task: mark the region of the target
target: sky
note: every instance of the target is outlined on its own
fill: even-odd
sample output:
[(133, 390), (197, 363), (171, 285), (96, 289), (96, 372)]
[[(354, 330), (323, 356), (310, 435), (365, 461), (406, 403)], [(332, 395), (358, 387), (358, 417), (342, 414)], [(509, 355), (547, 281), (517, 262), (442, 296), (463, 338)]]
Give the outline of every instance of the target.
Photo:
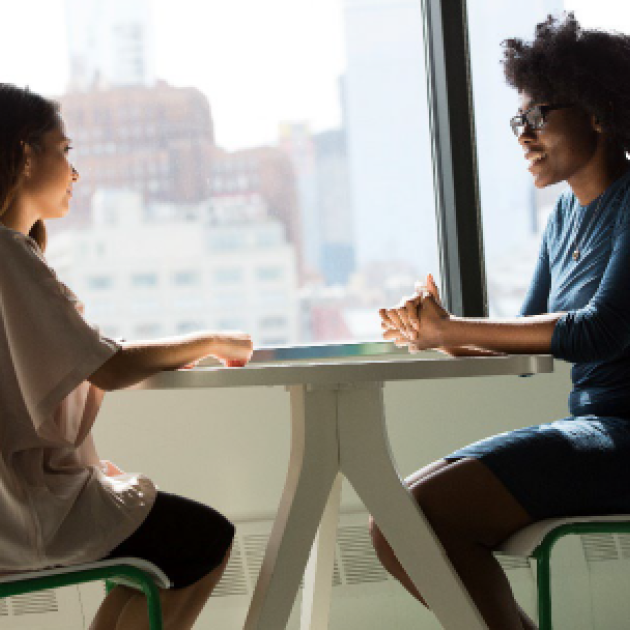
[[(218, 143), (227, 148), (237, 148), (275, 141), (279, 122), (286, 121), (308, 121), (317, 130), (338, 126), (340, 119), (339, 78), (345, 67), (340, 0), (167, 0), (153, 0), (157, 75), (175, 86), (195, 86), (207, 95), (211, 105)], [(0, 22), (3, 26), (3, 35), (0, 39), (0, 80), (29, 86), (34, 90), (52, 96), (63, 92), (68, 81), (68, 70), (64, 0), (0, 0)]]
[[(279, 122), (307, 120), (316, 131), (339, 125), (340, 111), (338, 80), (345, 67), (341, 0), (173, 0), (153, 0), (156, 37), (156, 66), (158, 76), (177, 86), (195, 86), (205, 93), (211, 104), (218, 144), (230, 149), (275, 142)], [(47, 95), (56, 95), (64, 91), (68, 76), (64, 0), (0, 0), (0, 23), (4, 26), (0, 42), (0, 80), (28, 86)], [(630, 32), (630, 4), (616, 0), (566, 0), (565, 6), (575, 11), (583, 26)], [(522, 10), (524, 5), (516, 0), (509, 0)]]

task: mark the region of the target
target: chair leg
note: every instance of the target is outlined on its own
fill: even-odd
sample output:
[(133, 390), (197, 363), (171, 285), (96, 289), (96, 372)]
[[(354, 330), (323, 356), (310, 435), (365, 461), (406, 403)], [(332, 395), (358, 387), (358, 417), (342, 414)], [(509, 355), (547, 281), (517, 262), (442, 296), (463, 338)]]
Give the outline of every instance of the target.
[(537, 566), (537, 584), (538, 606), (538, 616), (539, 630), (552, 630), (552, 611), (551, 588), (550, 562), (551, 550), (551, 545), (547, 545), (543, 544), (536, 550), (535, 554)]
[(153, 582), (149, 580), (146, 584), (147, 589), (143, 589), (147, 597), (147, 601), (149, 620), (149, 625), (151, 630), (163, 630), (163, 620), (161, 602), (159, 590)]
[[(163, 630), (163, 622), (161, 602), (159, 590), (155, 584), (150, 578), (142, 579), (137, 578), (137, 588), (141, 589), (147, 600), (147, 604), (150, 630)], [(116, 581), (105, 580), (107, 594), (118, 585)]]

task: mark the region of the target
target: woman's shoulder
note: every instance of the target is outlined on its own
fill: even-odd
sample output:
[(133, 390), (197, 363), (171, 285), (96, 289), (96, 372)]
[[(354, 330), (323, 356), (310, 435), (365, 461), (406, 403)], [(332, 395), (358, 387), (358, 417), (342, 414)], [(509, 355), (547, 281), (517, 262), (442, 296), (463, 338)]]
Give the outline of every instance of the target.
[(4, 260), (5, 277), (10, 269), (17, 272), (18, 269), (28, 270), (30, 277), (34, 279), (39, 273), (45, 277), (52, 277), (56, 279), (56, 275), (54, 271), (50, 266), (36, 241), (30, 237), (16, 230), (8, 228), (0, 223), (0, 255)]
[(9, 228), (0, 222), (0, 245), (5, 251), (10, 250), (14, 252), (18, 255), (22, 253), (29, 256), (33, 255), (45, 262), (43, 255), (36, 241), (30, 237), (16, 230)]
[(611, 205), (615, 213), (615, 226), (617, 234), (622, 227), (625, 232), (630, 224), (630, 169), (613, 184), (614, 188), (611, 201)]

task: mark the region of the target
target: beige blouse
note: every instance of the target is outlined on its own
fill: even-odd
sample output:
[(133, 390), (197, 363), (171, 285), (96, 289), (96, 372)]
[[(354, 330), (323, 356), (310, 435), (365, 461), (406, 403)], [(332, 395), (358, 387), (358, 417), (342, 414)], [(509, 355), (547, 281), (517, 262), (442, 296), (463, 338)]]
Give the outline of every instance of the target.
[(93, 561), (105, 555), (137, 529), (155, 501), (156, 486), (142, 474), (130, 473), (109, 476), (97, 454), (91, 431), (105, 392), (85, 380), (121, 348), (116, 342), (103, 336), (83, 319), (83, 306), (72, 292), (59, 281), (34, 240), (0, 223), (0, 514), (0, 572), (27, 570)]

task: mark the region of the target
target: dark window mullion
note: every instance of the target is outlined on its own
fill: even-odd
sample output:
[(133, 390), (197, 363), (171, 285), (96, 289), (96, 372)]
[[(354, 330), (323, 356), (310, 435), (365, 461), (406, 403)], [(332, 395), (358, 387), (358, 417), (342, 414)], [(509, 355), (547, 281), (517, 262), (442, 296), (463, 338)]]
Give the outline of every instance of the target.
[(456, 315), (472, 317), (486, 316), (488, 312), (486, 291), (480, 204), (477, 167), (465, 0), (421, 0), (423, 9), (430, 120), (432, 140), (434, 177), (443, 298), (446, 307)]

